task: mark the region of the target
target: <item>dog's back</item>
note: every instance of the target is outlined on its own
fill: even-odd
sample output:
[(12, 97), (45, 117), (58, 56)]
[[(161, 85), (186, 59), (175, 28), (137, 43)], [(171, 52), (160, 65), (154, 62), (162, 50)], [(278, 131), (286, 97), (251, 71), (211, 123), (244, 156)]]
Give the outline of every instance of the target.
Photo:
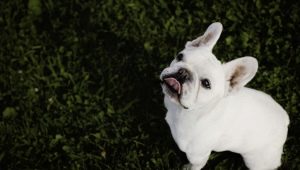
[[(252, 167), (252, 169), (255, 169), (266, 166), (262, 164), (274, 164), (274, 168), (280, 165), (280, 156), (282, 153), (283, 148), (282, 148), (287, 136), (287, 130), (289, 122), (289, 118), (285, 110), (268, 95), (260, 91), (243, 87), (239, 91), (232, 93), (221, 101), (219, 106), (223, 108), (223, 113), (218, 114), (225, 114), (221, 117), (227, 119), (223, 121), (226, 122), (223, 128), (224, 132), (220, 140), (220, 144), (216, 146), (216, 151), (228, 150), (242, 154), (248, 167)], [(260, 161), (262, 165), (256, 163)], [(251, 165), (251, 162), (255, 162), (255, 164)]]

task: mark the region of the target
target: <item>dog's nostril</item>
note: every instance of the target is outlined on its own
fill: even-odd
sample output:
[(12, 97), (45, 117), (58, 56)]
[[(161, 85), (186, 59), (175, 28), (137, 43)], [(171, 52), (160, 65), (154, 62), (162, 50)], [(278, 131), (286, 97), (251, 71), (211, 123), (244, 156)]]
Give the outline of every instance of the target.
[(178, 73), (181, 74), (185, 71), (183, 69), (179, 69)]
[(180, 74), (184, 74), (186, 71), (187, 73), (186, 69), (185, 69), (182, 68), (178, 70), (179, 75)]
[(189, 79), (189, 72), (185, 69), (182, 68), (178, 70), (178, 75), (180, 79), (185, 80)]

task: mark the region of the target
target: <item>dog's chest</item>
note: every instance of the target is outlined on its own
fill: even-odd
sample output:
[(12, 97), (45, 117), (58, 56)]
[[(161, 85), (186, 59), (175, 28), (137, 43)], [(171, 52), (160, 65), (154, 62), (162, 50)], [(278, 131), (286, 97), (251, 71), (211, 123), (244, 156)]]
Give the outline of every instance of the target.
[(171, 130), (172, 135), (177, 144), (182, 151), (186, 151), (186, 147), (194, 135), (194, 124), (195, 122), (188, 117), (184, 117), (183, 118), (182, 113), (172, 113), (168, 112), (166, 118), (166, 120)]
[(207, 147), (213, 143), (211, 139), (211, 137), (216, 136), (212, 126), (210, 125), (208, 126), (206, 122), (202, 119), (197, 118), (193, 113), (176, 112), (172, 112), (168, 111), (166, 118), (166, 120), (170, 127), (172, 135), (177, 144), (181, 150), (185, 152), (189, 152), (189, 150), (203, 150), (203, 148)]

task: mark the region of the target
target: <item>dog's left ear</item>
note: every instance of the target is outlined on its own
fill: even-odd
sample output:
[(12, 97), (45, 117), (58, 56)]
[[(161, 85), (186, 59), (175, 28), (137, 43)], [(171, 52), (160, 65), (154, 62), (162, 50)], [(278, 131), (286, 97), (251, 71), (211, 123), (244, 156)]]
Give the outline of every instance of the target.
[(192, 41), (188, 41), (185, 46), (186, 48), (191, 47), (205, 47), (209, 49), (211, 51), (219, 38), (221, 34), (223, 27), (221, 23), (217, 22), (213, 23), (212, 23), (207, 29), (203, 35), (199, 37)]
[(223, 64), (223, 66), (225, 73), (225, 77), (228, 82), (229, 86), (229, 91), (236, 90), (237, 90), (241, 87), (245, 86), (255, 75), (257, 71), (258, 67), (258, 63), (256, 59), (252, 57), (243, 57), (231, 61), (227, 63)]

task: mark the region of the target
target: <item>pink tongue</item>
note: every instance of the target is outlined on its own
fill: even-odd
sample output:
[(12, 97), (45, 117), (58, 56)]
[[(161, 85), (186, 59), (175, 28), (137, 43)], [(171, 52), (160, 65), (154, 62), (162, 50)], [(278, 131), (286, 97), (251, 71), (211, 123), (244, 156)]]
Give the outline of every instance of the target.
[(180, 94), (181, 90), (181, 86), (179, 82), (174, 78), (167, 78), (163, 80), (166, 82), (164, 83), (166, 83), (170, 86), (176, 91), (177, 91), (178, 94)]

